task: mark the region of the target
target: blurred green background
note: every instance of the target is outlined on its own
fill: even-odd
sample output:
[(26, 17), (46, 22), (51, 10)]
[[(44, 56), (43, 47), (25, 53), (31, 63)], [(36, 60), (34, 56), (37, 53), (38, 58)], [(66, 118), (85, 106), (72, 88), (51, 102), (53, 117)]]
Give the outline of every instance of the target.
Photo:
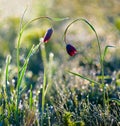
[[(16, 46), (17, 36), (19, 31), (20, 19), (26, 7), (27, 7), (27, 11), (24, 17), (24, 23), (36, 17), (42, 16), (57, 17), (62, 18), (69, 17), (70, 19), (65, 21), (57, 22), (53, 22), (54, 33), (50, 41), (46, 46), (47, 57), (51, 51), (54, 53), (54, 62), (55, 60), (54, 66), (59, 69), (61, 68), (68, 69), (74, 69), (79, 72), (82, 69), (78, 69), (80, 65), (84, 66), (84, 65), (93, 63), (99, 67), (99, 62), (98, 64), (99, 58), (98, 49), (95, 36), (94, 34), (84, 23), (78, 22), (72, 25), (67, 35), (67, 41), (74, 45), (79, 51), (80, 54), (73, 58), (69, 57), (67, 53), (66, 54), (65, 44), (63, 41), (63, 37), (64, 31), (68, 24), (73, 20), (77, 18), (82, 17), (86, 19), (91, 22), (95, 28), (98, 34), (101, 44), (103, 50), (106, 45), (114, 45), (115, 47), (114, 49), (110, 49), (106, 57), (106, 68), (109, 67), (110, 71), (119, 70), (120, 68), (120, 20), (120, 1), (118, 0), (76, 0), (71, 1), (69, 0), (36, 0), (32, 1), (26, 0), (27, 1), (21, 0), (13, 0), (9, 1), (5, 0), (0, 0), (0, 59), (0, 68), (4, 68), (6, 56), (9, 54), (12, 55), (12, 69), (14, 70), (13, 75), (16, 73), (15, 65), (16, 63)], [(40, 20), (27, 27), (22, 38), (21, 48), (20, 53), (21, 51), (21, 64), (22, 64), (26, 55), (32, 44), (38, 44), (41, 36), (42, 38), (45, 32), (51, 25), (49, 21), (44, 20)], [(43, 71), (43, 66), (40, 51), (38, 51), (31, 59), (28, 67), (28, 71), (33, 73), (32, 74), (28, 74), (32, 82), (35, 83), (39, 74)], [(91, 70), (91, 65), (90, 68)]]

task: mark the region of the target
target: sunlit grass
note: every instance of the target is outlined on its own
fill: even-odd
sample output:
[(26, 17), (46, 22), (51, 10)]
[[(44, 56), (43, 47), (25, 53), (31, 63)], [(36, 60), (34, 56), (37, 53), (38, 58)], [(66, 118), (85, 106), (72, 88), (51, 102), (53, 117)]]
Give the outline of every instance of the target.
[[(47, 54), (46, 47), (53, 31), (52, 30), (48, 30), (43, 38), (40, 37), (39, 43), (35, 45), (31, 45), (31, 48), (25, 56), (23, 63), (21, 65), (20, 54), (21, 56), (20, 49), (21, 45), (21, 41), (23, 33), (29, 24), (35, 21), (40, 21), (38, 20), (45, 19), (50, 20), (50, 25), (55, 21), (63, 21), (68, 18), (61, 18), (39, 17), (31, 20), (24, 24), (23, 23), (23, 16), (20, 25), (20, 30), (18, 34), (17, 48), (16, 55), (16, 67), (11, 67), (12, 63), (12, 57), (10, 56), (6, 57), (5, 67), (0, 72), (2, 80), (0, 86), (0, 125), (23, 125), (30, 126), (28, 125), (49, 126), (87, 126), (85, 125), (94, 126), (108, 126), (106, 125), (115, 126), (120, 125), (120, 81), (119, 83), (120, 77), (119, 72), (115, 75), (105, 75), (105, 70), (104, 63), (108, 48), (114, 46), (105, 46), (103, 53), (101, 51), (101, 47), (99, 39), (97, 33), (95, 29), (86, 19), (82, 19), (94, 32), (96, 36), (98, 44), (96, 48), (98, 48), (100, 65), (97, 69), (100, 69), (99, 75), (96, 70), (93, 79), (80, 73), (72, 72), (72, 68), (66, 71), (63, 63), (60, 67), (59, 64), (54, 64), (55, 57), (53, 53)], [(40, 51), (43, 67), (41, 79), (38, 86), (36, 81), (36, 88), (33, 83), (26, 78), (27, 74), (27, 68), (30, 63), (30, 59), (35, 56), (38, 51)], [(67, 44), (66, 39), (66, 34), (69, 26), (77, 21), (80, 21), (81, 19), (77, 19), (70, 23), (61, 36), (64, 35), (65, 44)], [(87, 72), (92, 70), (91, 66), (94, 65), (92, 61), (91, 64), (82, 64), (83, 70), (86, 66), (90, 68)], [(12, 72), (16, 68), (14, 78), (10, 79)], [(69, 60), (69, 64), (74, 63)], [(72, 78), (70, 74), (74, 75)], [(109, 83), (109, 78), (111, 80)], [(81, 54), (79, 53), (77, 56)]]

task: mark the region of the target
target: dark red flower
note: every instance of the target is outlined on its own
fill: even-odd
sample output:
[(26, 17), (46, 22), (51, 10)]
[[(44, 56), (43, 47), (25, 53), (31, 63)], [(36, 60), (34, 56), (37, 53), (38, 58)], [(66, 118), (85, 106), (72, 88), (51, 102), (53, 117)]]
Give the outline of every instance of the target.
[(53, 29), (51, 27), (50, 30), (49, 28), (45, 34), (44, 39), (43, 37), (43, 42), (47, 43), (51, 37), (52, 33), (53, 33)]
[(66, 49), (67, 53), (71, 56), (74, 56), (77, 52), (76, 48), (70, 44), (68, 44), (66, 45)]

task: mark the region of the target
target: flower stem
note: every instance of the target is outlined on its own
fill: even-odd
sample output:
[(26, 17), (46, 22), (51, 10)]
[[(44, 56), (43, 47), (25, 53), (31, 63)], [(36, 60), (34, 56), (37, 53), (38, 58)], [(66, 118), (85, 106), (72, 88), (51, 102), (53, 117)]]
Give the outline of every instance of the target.
[(75, 20), (70, 23), (66, 28), (64, 32), (64, 35), (63, 36), (65, 44), (67, 44), (66, 35), (69, 28), (72, 24), (78, 21), (82, 21), (86, 23), (92, 30), (95, 34), (97, 40), (98, 46), (99, 56), (101, 68), (101, 72), (102, 80), (101, 78), (102, 83), (101, 81), (103, 89), (103, 94), (104, 104), (105, 106), (105, 90), (104, 77), (104, 63), (103, 65), (104, 61), (102, 57), (102, 53), (99, 39), (96, 31), (92, 24), (89, 23), (86, 19), (82, 18), (79, 18)]
[[(19, 91), (20, 93), (20, 88), (21, 82), (19, 82), (19, 79), (23, 80), (22, 79), (21, 77), (20, 79), (20, 69), (21, 71), (20, 66), (20, 44), (22, 35), (26, 27), (33, 22), (44, 18), (49, 20), (52, 21), (53, 21), (52, 18), (44, 16), (45, 17), (38, 17), (31, 20), (23, 25), (22, 26), (22, 22), (21, 21), (20, 27), (20, 31), (18, 35), (17, 48), (17, 67), (18, 71), (17, 76), (18, 79), (17, 84), (17, 94), (16, 109), (16, 116), (17, 124), (19, 122), (18, 119), (18, 109), (20, 96)], [(23, 18), (22, 19), (23, 21)]]

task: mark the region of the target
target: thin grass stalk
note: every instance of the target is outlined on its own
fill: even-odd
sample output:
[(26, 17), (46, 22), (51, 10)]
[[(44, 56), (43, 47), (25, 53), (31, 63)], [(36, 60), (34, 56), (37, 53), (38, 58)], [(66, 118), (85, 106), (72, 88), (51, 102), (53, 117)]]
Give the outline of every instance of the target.
[(31, 111), (33, 107), (32, 108), (33, 104), (33, 98), (32, 89), (32, 85), (31, 83), (30, 89), (30, 93), (29, 100), (29, 105)]
[(44, 70), (44, 77), (42, 91), (42, 108), (41, 121), (41, 126), (43, 126), (44, 115), (44, 111), (45, 99), (45, 92), (46, 80), (46, 72)]
[(19, 89), (23, 78), (26, 70), (27, 68), (28, 61), (31, 53), (32, 53), (33, 47), (33, 45), (31, 49), (32, 50), (30, 50), (28, 55), (21, 70), (21, 74), (20, 72), (17, 84), (17, 98), (16, 111), (16, 116), (18, 120), (18, 113), (19, 99), (20, 95), (19, 94), (20, 90)]
[(23, 32), (22, 28), (22, 24), (23, 22), (24, 16), (27, 10), (27, 7), (24, 11), (20, 21), (19, 32), (18, 36), (17, 49), (17, 63), (18, 73), (17, 77), (19, 78), (19, 63), (20, 65), (19, 60), (20, 58), (19, 57), (20, 53), (19, 55), (20, 52), (19, 51), (21, 38)]
[[(9, 66), (11, 58), (11, 56), (7, 56), (6, 61), (5, 74), (4, 73), (5, 77), (4, 79), (5, 85), (1, 88), (3, 88), (2, 95), (2, 96), (4, 100), (5, 104), (4, 108), (1, 109), (8, 109), (6, 110), (10, 111), (9, 103), (10, 99), (8, 89), (8, 84), (9, 70)], [(3, 106), (3, 105), (2, 104), (2, 106)], [(2, 119), (2, 121), (3, 121), (3, 120)]]
[(32, 55), (37, 51), (41, 43), (41, 41), (39, 44), (35, 46), (33, 45), (30, 50), (27, 56), (23, 66), (22, 65), (22, 69), (21, 69), (18, 81), (17, 88), (17, 99), (16, 112), (17, 110), (16, 114), (18, 115), (17, 111), (18, 113), (18, 108), (19, 104), (20, 94), (21, 94), (19, 89), (21, 84), (26, 71), (29, 60), (31, 56)]
[[(53, 60), (53, 54), (50, 54), (49, 57), (49, 62), (48, 64), (46, 53), (45, 46), (44, 43), (41, 47), (40, 45), (41, 49), (41, 53), (44, 69), (44, 76), (43, 80), (42, 93), (42, 107), (41, 122), (41, 126), (43, 126), (44, 114), (45, 99), (47, 93), (52, 83), (52, 65), (51, 67)], [(49, 70), (49, 71), (46, 70), (50, 69)], [(49, 63), (49, 67), (48, 65)]]
[[(104, 65), (105, 58), (108, 48), (114, 47), (115, 46), (107, 45), (104, 50), (102, 57), (103, 65)], [(104, 90), (103, 88), (104, 94), (104, 103), (108, 103), (109, 100), (107, 102), (105, 95), (106, 94), (105, 83), (103, 86)], [(104, 70), (103, 71), (104, 73)], [(105, 78), (105, 77), (104, 76), (104, 78)], [(107, 97), (107, 99), (108, 99), (108, 98)], [(108, 105), (109, 105), (110, 104), (108, 104)]]
[(53, 64), (52, 66), (53, 62), (53, 58), (54, 54), (52, 53), (50, 53), (49, 56), (49, 66), (48, 70), (49, 68), (48, 75), (48, 82), (45, 92), (45, 96), (48, 91), (49, 90), (50, 90), (52, 84), (52, 80), (53, 68)]
[(98, 83), (98, 82), (91, 79), (80, 74), (75, 73), (70, 71), (67, 71), (67, 72), (79, 77), (83, 78), (83, 79), (87, 80), (92, 83), (94, 83), (100, 85), (100, 83)]
[(6, 62), (5, 75), (5, 87), (6, 93), (7, 101), (11, 99), (7, 99), (9, 98), (8, 87), (8, 83), (9, 71), (9, 63), (10, 65), (11, 56), (7, 56)]
[(44, 44), (41, 46), (40, 45), (41, 49), (41, 54), (44, 68), (44, 75), (43, 80), (42, 93), (42, 108), (41, 121), (41, 126), (43, 126), (44, 112), (45, 98), (45, 92), (46, 88), (45, 90), (46, 86), (46, 78), (47, 74), (46, 76), (47, 70), (47, 61), (46, 52)]

